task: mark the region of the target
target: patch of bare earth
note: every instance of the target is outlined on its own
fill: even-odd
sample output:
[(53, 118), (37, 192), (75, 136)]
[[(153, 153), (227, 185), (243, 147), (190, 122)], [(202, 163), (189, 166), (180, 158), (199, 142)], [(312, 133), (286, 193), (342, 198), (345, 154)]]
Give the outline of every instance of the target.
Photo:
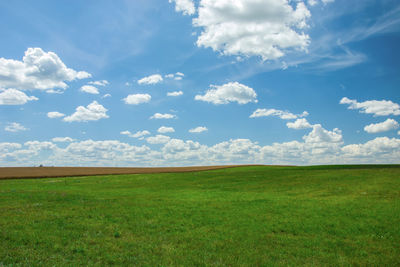
[[(237, 167), (240, 165), (226, 165), (222, 166), (203, 166), (181, 167), (158, 167), (152, 168), (148, 167), (144, 168), (128, 168), (112, 167), (0, 167), (0, 179), (13, 179), (36, 178), (64, 177), (75, 176), (107, 175), (120, 174), (134, 174), (157, 173), (189, 172), (221, 169), (226, 168)], [(245, 166), (244, 164), (239, 166)]]

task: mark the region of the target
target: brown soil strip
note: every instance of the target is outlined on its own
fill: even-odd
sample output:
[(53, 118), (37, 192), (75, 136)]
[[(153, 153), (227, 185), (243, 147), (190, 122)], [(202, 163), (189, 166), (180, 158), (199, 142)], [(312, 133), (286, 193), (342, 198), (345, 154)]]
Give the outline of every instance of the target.
[(181, 167), (177, 167), (135, 168), (102, 167), (0, 167), (0, 180), (5, 179), (16, 179), (39, 178), (67, 177), (74, 176), (82, 176), (105, 175), (130, 174), (168, 173), (179, 172), (189, 172), (198, 171), (213, 170), (243, 166), (255, 166), (253, 165), (227, 165), (223, 166), (203, 166)]

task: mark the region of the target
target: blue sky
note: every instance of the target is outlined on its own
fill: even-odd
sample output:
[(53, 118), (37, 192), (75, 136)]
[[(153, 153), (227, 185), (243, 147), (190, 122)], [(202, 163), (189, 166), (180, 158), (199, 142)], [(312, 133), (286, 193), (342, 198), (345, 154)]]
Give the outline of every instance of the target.
[(172, 166), (261, 163), (272, 164), (400, 163), (400, 87), (400, 5), (398, 1), (286, 0), (198, 0), (76, 1), (40, 1), (4, 1), (0, 3), (0, 141), (0, 166), (29, 166), (42, 164), (52, 166)]

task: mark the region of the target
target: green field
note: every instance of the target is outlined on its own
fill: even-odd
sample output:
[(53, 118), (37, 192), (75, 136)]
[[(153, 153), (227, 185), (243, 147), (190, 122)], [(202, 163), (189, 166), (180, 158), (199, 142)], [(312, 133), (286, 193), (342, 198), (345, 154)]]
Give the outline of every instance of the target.
[(240, 167), (221, 170), (187, 173), (149, 174), (0, 181), (0, 266), (77, 266), (81, 265), (166, 266), (322, 266), (400, 266), (400, 165), (383, 166), (252, 167)]

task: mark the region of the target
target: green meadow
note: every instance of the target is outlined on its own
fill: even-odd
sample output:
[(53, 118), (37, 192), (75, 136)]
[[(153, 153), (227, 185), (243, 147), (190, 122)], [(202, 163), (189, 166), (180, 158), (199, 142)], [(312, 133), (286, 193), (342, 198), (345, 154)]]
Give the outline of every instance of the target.
[(120, 175), (20, 180), (0, 180), (0, 266), (105, 266), (109, 265), (132, 266), (345, 266), (400, 266), (400, 165), (357, 166), (270, 167), (266, 166), (241, 167), (210, 171), (183, 173)]

